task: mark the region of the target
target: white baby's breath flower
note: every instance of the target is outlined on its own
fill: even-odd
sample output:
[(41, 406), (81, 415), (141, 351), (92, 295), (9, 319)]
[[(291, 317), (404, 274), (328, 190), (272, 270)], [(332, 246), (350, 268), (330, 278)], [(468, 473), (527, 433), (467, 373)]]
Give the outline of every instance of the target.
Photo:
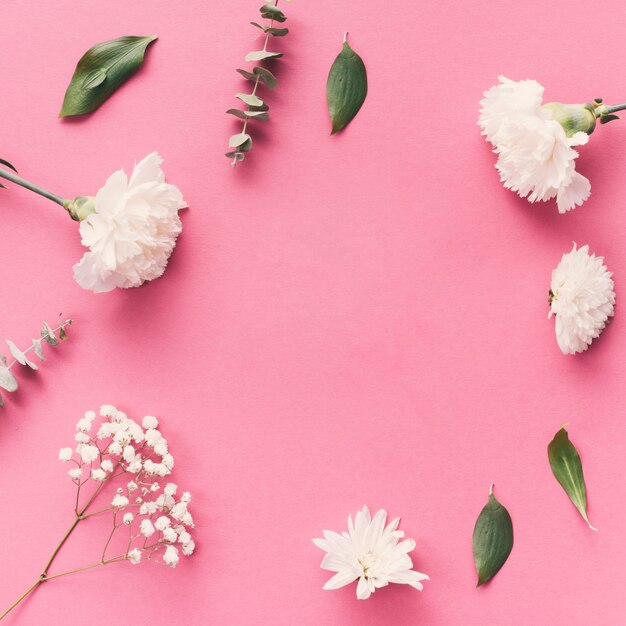
[(76, 429), (83, 432), (87, 432), (91, 429), (92, 425), (92, 421), (85, 418), (81, 418), (77, 423), (76, 425)]
[(142, 555), (141, 551), (136, 548), (134, 548), (128, 552), (128, 560), (129, 560), (131, 564), (135, 565), (140, 563)]
[(135, 165), (130, 180), (122, 169), (112, 174), (95, 196), (95, 212), (87, 216), (80, 224), (81, 242), (91, 249), (74, 268), (74, 276), (81, 287), (97, 292), (106, 292), (118, 287), (125, 288), (138, 286), (163, 274), (182, 227), (178, 211), (186, 206), (180, 190), (173, 185), (165, 183), (165, 177), (161, 167), (162, 158), (154, 152)]
[(113, 498), (111, 503), (113, 507), (118, 508), (122, 508), (128, 505), (129, 501), (127, 497), (122, 495), (118, 493)]
[(81, 478), (83, 473), (83, 472), (82, 468), (73, 468), (68, 471), (68, 474), (72, 480), (77, 480)]
[(369, 509), (365, 506), (357, 513), (353, 524), (352, 517), (347, 518), (349, 531), (341, 534), (330, 531), (323, 531), (324, 539), (313, 539), (315, 545), (326, 552), (320, 567), (337, 573), (326, 582), (323, 589), (337, 589), (358, 580), (356, 595), (358, 599), (367, 599), (376, 589), (392, 583), (408, 584), (421, 591), (423, 587), (421, 581), (430, 579), (427, 575), (412, 570), (413, 564), (407, 553), (416, 548), (413, 538), (398, 542), (404, 535), (403, 531), (398, 531), (399, 517), (385, 527), (387, 512), (381, 508), (371, 520)]
[(171, 567), (176, 567), (179, 561), (179, 553), (177, 548), (172, 545), (168, 545), (163, 555), (163, 560), (165, 564)]
[(157, 530), (162, 531), (166, 528), (168, 528), (171, 524), (171, 520), (166, 516), (160, 516), (156, 521), (154, 525)]
[(93, 445), (83, 445), (80, 449), (79, 453), (83, 462), (88, 463), (92, 462), (97, 459), (100, 453), (97, 447)]
[(126, 525), (131, 525), (134, 520), (134, 515), (129, 512), (124, 514), (123, 519), (123, 523)]
[(177, 489), (177, 485), (173, 483), (167, 483), (164, 489), (164, 493), (167, 495), (171, 495), (172, 496), (176, 494)]
[(74, 438), (77, 443), (88, 443), (91, 439), (89, 435), (83, 432), (79, 432), (75, 433)]
[(563, 255), (559, 264), (552, 273), (550, 296), (550, 311), (548, 317), (556, 316), (556, 331), (557, 343), (564, 354), (573, 354), (587, 350), (593, 339), (598, 337), (614, 313), (615, 296), (612, 275), (604, 264), (604, 258), (589, 254), (589, 246), (585, 245), (578, 250), (575, 243), (571, 252)]
[(142, 519), (140, 526), (140, 533), (146, 537), (149, 537), (153, 535), (155, 531), (154, 525), (152, 523), (149, 519)]
[(158, 426), (158, 421), (156, 417), (152, 416), (145, 416), (142, 421), (143, 428), (147, 430), (150, 429), (156, 429)]
[(89, 421), (92, 422), (94, 421), (96, 417), (96, 413), (92, 410), (89, 410), (84, 413), (84, 418)]
[(100, 468), (96, 468), (98, 469), (93, 469), (91, 473), (91, 478), (94, 480), (98, 481), (102, 481), (106, 479), (106, 475), (105, 471)]
[(556, 198), (559, 212), (563, 213), (583, 203), (590, 196), (590, 182), (576, 171), (575, 163), (578, 153), (572, 148), (587, 143), (589, 135), (595, 127), (596, 116), (592, 107), (585, 105), (562, 105), (558, 103), (542, 104), (544, 88), (535, 81), (529, 80), (515, 82), (501, 76), (500, 83), (486, 91), (482, 100), (478, 124), (498, 155), (497, 168), (505, 187), (514, 191), (531, 202), (544, 201)]
[(71, 448), (67, 447), (65, 447), (60, 449), (59, 454), (59, 460), (65, 462), (71, 460), (73, 452)]
[(109, 459), (104, 459), (101, 464), (101, 468), (106, 472), (109, 473), (113, 471), (113, 466), (114, 468), (112, 461)]
[(176, 531), (172, 528), (168, 527), (163, 530), (163, 537), (165, 541), (171, 543), (175, 543), (177, 539), (177, 535)]
[(182, 551), (183, 555), (188, 556), (192, 555), (195, 549), (195, 543), (192, 539), (190, 541), (182, 545)]

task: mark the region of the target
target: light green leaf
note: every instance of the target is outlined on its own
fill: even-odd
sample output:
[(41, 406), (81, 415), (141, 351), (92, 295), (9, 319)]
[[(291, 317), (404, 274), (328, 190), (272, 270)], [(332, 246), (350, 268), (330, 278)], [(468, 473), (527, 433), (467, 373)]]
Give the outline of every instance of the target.
[(143, 61), (146, 48), (158, 38), (154, 36), (141, 37), (135, 36), (127, 36), (98, 44), (89, 49), (79, 61), (66, 92), (60, 115), (62, 117), (85, 114), (95, 110), (106, 100), (127, 80), (138, 70)]
[(235, 93), (235, 97), (239, 99), (249, 106), (263, 106), (263, 100), (255, 95), (251, 94)]
[(250, 119), (268, 120), (269, 116), (266, 112), (262, 111), (245, 111), (237, 109), (230, 109), (225, 112), (243, 120)]
[(360, 56), (354, 52), (345, 39), (342, 50), (338, 55), (331, 67), (327, 81), (327, 101), (332, 127), (331, 134), (334, 134), (344, 128), (356, 115), (360, 109), (367, 95), (367, 75), (365, 66)]
[(279, 28), (262, 25), (256, 22), (251, 22), (251, 26), (252, 25), (262, 30), (264, 33), (279, 37), (287, 35), (289, 31), (288, 28)]
[(46, 341), (49, 345), (54, 346), (58, 345), (58, 340), (57, 340), (51, 327), (44, 320), (42, 328), (40, 333), (44, 341)]
[(278, 22), (284, 22), (287, 18), (279, 8), (273, 5), (265, 4), (260, 9), (261, 17), (267, 19), (271, 19)]
[(0, 387), (4, 389), (9, 392), (13, 392), (17, 390), (18, 385), (17, 381), (7, 366), (3, 363), (0, 367)]
[(246, 144), (252, 138), (246, 133), (240, 133), (234, 135), (230, 137), (229, 142), (229, 147), (234, 148), (238, 148), (241, 146)]
[(41, 339), (33, 339), (32, 342), (33, 348), (35, 353), (38, 357), (42, 361), (46, 359), (45, 358), (43, 352), (41, 341)]
[(10, 340), (6, 339), (6, 343), (8, 346), (12, 356), (22, 365), (27, 366), (34, 370), (38, 369), (37, 365), (29, 360), (25, 354)]
[(255, 75), (253, 73), (243, 69), (239, 68), (239, 69), (235, 70), (240, 74), (246, 79), (251, 81), (255, 81), (256, 79)]
[(484, 584), (493, 578), (506, 561), (513, 547), (513, 530), (511, 517), (508, 512), (495, 497), (490, 489), (488, 502), (482, 510), (475, 524), (473, 535), (473, 550), (475, 565), (478, 576), (477, 586)]
[(245, 57), (245, 61), (251, 62), (252, 61), (261, 61), (265, 59), (272, 58), (279, 58), (283, 56), (283, 53), (266, 51), (260, 50), (262, 51), (255, 51), (248, 53)]
[(548, 454), (550, 466), (555, 477), (590, 528), (596, 530), (590, 523), (587, 514), (587, 504), (586, 489), (581, 460), (577, 450), (571, 442), (564, 425), (557, 433), (548, 446)]

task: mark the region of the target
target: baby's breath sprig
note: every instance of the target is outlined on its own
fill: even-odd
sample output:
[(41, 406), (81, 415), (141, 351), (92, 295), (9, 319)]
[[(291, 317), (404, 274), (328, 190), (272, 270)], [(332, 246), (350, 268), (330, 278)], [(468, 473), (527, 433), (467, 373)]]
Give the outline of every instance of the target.
[[(162, 480), (171, 475), (175, 463), (167, 441), (158, 428), (159, 422), (155, 416), (146, 416), (139, 423), (112, 405), (101, 405), (99, 421), (95, 411), (88, 411), (77, 421), (73, 447), (60, 448), (58, 459), (70, 466), (68, 474), (76, 488), (73, 506), (73, 521), (53, 551), (36, 581), (0, 615), (0, 621), (41, 585), (53, 579), (115, 563), (128, 562), (134, 566), (142, 562), (160, 563), (175, 568), (180, 560), (193, 554), (196, 548), (192, 535), (195, 525), (189, 507), (191, 495), (187, 490), (179, 494), (177, 484)], [(103, 548), (96, 551), (97, 559), (85, 565), (56, 573), (50, 573), (57, 556), (78, 525), (96, 516), (108, 516), (111, 523)]]
[[(15, 392), (18, 388), (18, 382), (10, 369), (17, 363), (34, 370), (38, 370), (38, 366), (26, 356), (32, 349), (40, 360), (45, 360), (42, 347), (42, 342), (46, 342), (51, 346), (55, 346), (67, 338), (66, 327), (72, 324), (72, 320), (68, 319), (64, 321), (59, 316), (59, 323), (57, 327), (53, 329), (44, 321), (40, 333), (40, 337), (32, 340), (31, 346), (22, 351), (11, 340), (7, 339), (6, 343), (14, 360), (9, 363), (4, 355), (0, 354), (0, 387), (8, 392)], [(4, 400), (0, 394), (0, 407), (4, 407)]]
[[(251, 93), (235, 93), (236, 97), (248, 107), (244, 110), (232, 108), (226, 112), (244, 121), (241, 132), (231, 136), (229, 140), (229, 146), (232, 150), (226, 153), (227, 157), (231, 159), (234, 168), (238, 162), (244, 160), (246, 154), (252, 147), (252, 140), (250, 135), (247, 131), (250, 120), (269, 120), (269, 107), (257, 94), (258, 84), (263, 83), (267, 88), (272, 89), (276, 87), (278, 81), (271, 71), (258, 63), (251, 72), (241, 68), (236, 70), (240, 74), (247, 80), (254, 84)], [(269, 21), (269, 25), (251, 22), (252, 25), (262, 30), (265, 35), (263, 49), (248, 53), (245, 57), (246, 62), (259, 62), (282, 57), (284, 53), (268, 51), (268, 45), (271, 37), (281, 37), (288, 34), (288, 29), (274, 26), (275, 22), (282, 23), (287, 19), (283, 12), (277, 7), (279, 0), (275, 0), (273, 4), (264, 4), (260, 9), (261, 17)]]

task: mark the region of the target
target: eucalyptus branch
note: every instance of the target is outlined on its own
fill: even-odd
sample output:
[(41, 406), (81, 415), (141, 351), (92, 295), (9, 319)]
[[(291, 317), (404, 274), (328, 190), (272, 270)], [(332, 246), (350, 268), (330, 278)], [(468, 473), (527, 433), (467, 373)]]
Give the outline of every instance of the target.
[(276, 78), (270, 70), (259, 63), (263, 61), (282, 57), (283, 53), (268, 51), (268, 45), (271, 37), (281, 37), (288, 34), (288, 29), (276, 27), (275, 22), (283, 23), (287, 19), (283, 12), (277, 7), (279, 0), (274, 0), (273, 4), (265, 4), (260, 9), (261, 17), (269, 21), (269, 25), (250, 22), (254, 26), (262, 30), (265, 35), (263, 49), (248, 53), (244, 59), (248, 62), (259, 62), (250, 72), (243, 69), (235, 70), (254, 85), (250, 93), (236, 93), (235, 97), (246, 105), (246, 109), (230, 109), (226, 112), (244, 121), (241, 132), (230, 137), (229, 146), (232, 150), (226, 153), (227, 157), (231, 159), (234, 168), (238, 162), (244, 160), (246, 152), (249, 152), (252, 147), (252, 140), (248, 130), (250, 120), (269, 120), (269, 107), (257, 94), (258, 87), (262, 83), (269, 89), (275, 88), (278, 82)]
[[(42, 340), (54, 347), (59, 344), (59, 340), (63, 341), (67, 338), (66, 327), (72, 324), (72, 320), (68, 319), (64, 321), (60, 320), (59, 325), (53, 329), (44, 321), (39, 338), (33, 339), (31, 345), (22, 351), (10, 340), (6, 340), (7, 345), (14, 360), (8, 363), (6, 358), (0, 354), (0, 387), (8, 392), (13, 392), (17, 390), (18, 386), (18, 382), (10, 370), (17, 363), (18, 363), (35, 371), (39, 367), (26, 356), (32, 349), (40, 360), (45, 360), (42, 348)], [(0, 407), (4, 406), (4, 402), (0, 394)]]

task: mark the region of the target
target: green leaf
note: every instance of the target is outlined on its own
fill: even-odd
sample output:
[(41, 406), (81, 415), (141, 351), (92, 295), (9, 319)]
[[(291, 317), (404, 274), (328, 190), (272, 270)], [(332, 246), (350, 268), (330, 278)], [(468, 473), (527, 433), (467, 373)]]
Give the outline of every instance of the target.
[(273, 5), (265, 4), (260, 9), (261, 17), (265, 19), (271, 19), (278, 22), (284, 22), (287, 18), (279, 8)]
[(57, 340), (51, 327), (44, 320), (42, 328), (40, 332), (41, 336), (49, 345), (54, 346), (58, 345), (59, 341)]
[(275, 76), (267, 69), (263, 67), (258, 66), (253, 68), (253, 72), (254, 76), (259, 78), (259, 80), (265, 84), (268, 88), (272, 89), (277, 86), (278, 82)]
[(33, 339), (32, 342), (33, 348), (35, 353), (40, 360), (45, 360), (45, 358), (43, 352), (41, 341), (41, 339)]
[(240, 74), (246, 79), (251, 81), (255, 81), (256, 79), (255, 75), (253, 73), (243, 69), (239, 68), (239, 69), (235, 70)]
[(11, 169), (15, 172), (17, 173), (17, 169), (9, 162), (3, 159), (0, 159), (0, 164), (1, 164)]
[(256, 51), (248, 53), (245, 57), (245, 61), (249, 62), (254, 61), (261, 61), (265, 59), (272, 58), (279, 58), (283, 56), (283, 53), (275, 52), (271, 52), (262, 50), (260, 51)]
[(256, 22), (250, 22), (250, 24), (262, 30), (264, 33), (279, 37), (284, 36), (288, 34), (289, 30), (288, 28), (279, 28), (262, 25)]
[(0, 387), (4, 389), (9, 392), (13, 392), (17, 390), (18, 386), (17, 381), (9, 369), (6, 365), (6, 363), (3, 358), (3, 362), (0, 365)]
[(600, 124), (605, 124), (611, 121), (615, 120), (620, 119), (618, 115), (612, 114), (608, 114), (604, 115), (601, 115), (600, 120)]
[(234, 148), (239, 148), (241, 151), (241, 147), (247, 143), (251, 140), (250, 136), (246, 133), (240, 133), (234, 135), (230, 137), (229, 142), (229, 147)]
[(332, 127), (331, 135), (344, 128), (356, 115), (360, 109), (367, 95), (367, 78), (366, 69), (361, 57), (352, 50), (348, 43), (344, 40), (342, 51), (338, 55), (331, 67), (327, 81), (327, 101)]
[(250, 106), (263, 106), (263, 100), (257, 96), (252, 94), (235, 93), (235, 97), (237, 98), (246, 104)]
[(79, 61), (66, 92), (60, 115), (62, 117), (85, 114), (95, 110), (105, 101), (127, 80), (137, 71), (143, 61), (147, 46), (156, 40), (156, 36), (141, 37), (137, 36), (126, 36), (98, 44), (89, 49)]
[(245, 111), (237, 109), (229, 109), (225, 113), (233, 115), (238, 118), (244, 120), (249, 119), (268, 120), (269, 116), (266, 112), (262, 111)]
[(513, 530), (511, 517), (508, 512), (495, 497), (490, 489), (488, 502), (482, 510), (475, 524), (473, 535), (473, 550), (475, 565), (478, 576), (477, 586), (481, 586), (493, 578), (506, 561), (513, 547)]
[(597, 530), (590, 524), (587, 514), (587, 504), (586, 489), (581, 460), (577, 450), (571, 442), (564, 425), (557, 433), (548, 446), (548, 457), (553, 474), (581, 515), (592, 530)]

